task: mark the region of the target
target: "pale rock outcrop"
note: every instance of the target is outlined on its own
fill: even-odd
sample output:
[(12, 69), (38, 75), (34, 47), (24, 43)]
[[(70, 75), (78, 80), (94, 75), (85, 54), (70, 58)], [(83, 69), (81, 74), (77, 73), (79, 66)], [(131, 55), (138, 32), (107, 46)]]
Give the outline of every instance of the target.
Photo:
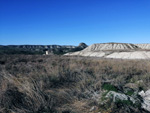
[(84, 56), (97, 57), (101, 57), (105, 56), (105, 52), (101, 51), (102, 52), (97, 52), (83, 51), (77, 51), (79, 52), (68, 53), (64, 55), (78, 56)]
[(150, 50), (150, 44), (134, 44), (137, 46), (141, 48), (142, 49), (146, 49)]
[(90, 46), (87, 48), (86, 47), (84, 51), (94, 51), (109, 50), (127, 50), (131, 49), (132, 50), (138, 48), (137, 46), (133, 44), (123, 43), (102, 43), (98, 44), (94, 44)]
[[(96, 57), (104, 58), (121, 59), (150, 59), (150, 51), (148, 50), (142, 49), (141, 46), (136, 45), (132, 44), (124, 43), (101, 43), (99, 44), (94, 44), (88, 47), (81, 51), (70, 53), (64, 54), (67, 55), (81, 56)], [(147, 46), (143, 46), (143, 48), (148, 48), (150, 45), (150, 44), (145, 45)]]
[(150, 89), (145, 92), (143, 91), (139, 92), (139, 94), (143, 99), (142, 108), (143, 108), (148, 111), (150, 112)]
[(150, 52), (142, 51), (136, 51), (132, 52), (115, 52), (105, 57), (108, 58), (112, 58), (125, 59), (150, 59)]
[(134, 97), (133, 99), (131, 96), (130, 96), (120, 93), (118, 93), (114, 91), (111, 91), (107, 93), (106, 97), (108, 98), (112, 97), (113, 98), (113, 102), (116, 102), (116, 100), (123, 100), (121, 101), (125, 100), (130, 101), (134, 103), (135, 103)]

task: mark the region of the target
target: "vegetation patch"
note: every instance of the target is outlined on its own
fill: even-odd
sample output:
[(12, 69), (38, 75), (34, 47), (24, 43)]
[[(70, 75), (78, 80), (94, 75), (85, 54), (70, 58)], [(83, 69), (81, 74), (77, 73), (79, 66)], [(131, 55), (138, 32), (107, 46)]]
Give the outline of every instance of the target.
[(120, 99), (116, 100), (116, 102), (115, 103), (120, 105), (124, 105), (133, 106), (133, 102), (129, 100), (118, 100)]
[[(140, 98), (134, 94), (133, 90), (121, 88), (128, 83), (127, 78), (131, 78), (135, 81), (143, 80), (142, 89), (150, 89), (150, 83), (149, 79), (150, 75), (150, 61), (130, 60), (96, 59), (91, 58), (67, 56), (55, 55), (0, 55), (0, 113), (9, 113), (13, 112), (18, 113), (63, 113), (61, 112), (68, 113), (88, 113), (93, 106), (103, 113), (109, 112), (114, 113), (139, 113), (147, 113), (142, 109), (140, 108), (140, 101), (133, 104), (131, 99), (127, 100), (120, 101), (114, 102), (111, 100), (114, 98), (106, 98), (106, 95), (110, 92), (116, 92), (121, 94), (125, 94), (127, 97), (131, 96), (140, 100)], [(139, 72), (138, 75), (135, 71)], [(102, 102), (104, 104), (99, 104)], [(134, 107), (138, 105), (139, 107)]]
[(117, 92), (119, 90), (114, 86), (110, 84), (106, 83), (102, 85), (102, 89), (109, 91), (113, 91)]
[(130, 90), (125, 93), (125, 94), (130, 96), (134, 94), (134, 91)]

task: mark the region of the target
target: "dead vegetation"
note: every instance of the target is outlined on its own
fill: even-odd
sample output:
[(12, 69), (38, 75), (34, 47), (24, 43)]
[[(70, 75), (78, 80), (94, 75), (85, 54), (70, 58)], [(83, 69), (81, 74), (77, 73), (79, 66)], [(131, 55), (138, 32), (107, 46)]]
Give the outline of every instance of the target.
[[(5, 113), (67, 113), (89, 113), (92, 106), (97, 106), (97, 112), (101, 109), (98, 103), (94, 98), (95, 91), (101, 94), (103, 84), (108, 83), (118, 88), (131, 87), (130, 83), (134, 86), (134, 90), (138, 90), (142, 89), (146, 90), (150, 88), (150, 61), (146, 60), (123, 60), (101, 59), (96, 59), (81, 57), (53, 56), (31, 55), (2, 55), (0, 58), (0, 112)], [(123, 108), (117, 111), (117, 107), (114, 112), (122, 112)], [(114, 108), (106, 111), (113, 112)]]

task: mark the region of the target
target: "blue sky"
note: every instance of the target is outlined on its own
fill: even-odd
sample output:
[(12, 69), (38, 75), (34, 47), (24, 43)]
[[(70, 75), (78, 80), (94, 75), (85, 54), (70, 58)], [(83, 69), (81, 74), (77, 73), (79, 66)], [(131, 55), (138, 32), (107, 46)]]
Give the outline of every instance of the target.
[(52, 45), (50, 44), (67, 45), (77, 45), (81, 42), (85, 42), (89, 45), (95, 43), (119, 42), (130, 43), (150, 43), (150, 0), (0, 0), (0, 45), (31, 44)]

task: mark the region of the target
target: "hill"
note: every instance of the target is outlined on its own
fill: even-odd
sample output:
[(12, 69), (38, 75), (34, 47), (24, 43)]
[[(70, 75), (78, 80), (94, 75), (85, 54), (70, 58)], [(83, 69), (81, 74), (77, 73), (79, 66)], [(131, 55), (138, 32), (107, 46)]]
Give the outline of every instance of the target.
[(139, 47), (133, 44), (123, 43), (100, 43), (98, 44), (94, 44), (85, 49), (85, 51), (94, 51), (109, 50), (132, 50), (140, 48)]
[(137, 46), (141, 48), (142, 49), (150, 50), (150, 44), (134, 44)]
[(77, 52), (69, 53), (65, 54), (67, 55), (84, 56), (94, 57), (107, 58), (128, 59), (150, 59), (150, 51), (149, 46), (147, 43), (146, 45), (140, 44), (142, 45), (138, 44), (139, 45), (124, 43), (100, 43), (98, 44), (94, 44), (88, 47), (83, 50)]

